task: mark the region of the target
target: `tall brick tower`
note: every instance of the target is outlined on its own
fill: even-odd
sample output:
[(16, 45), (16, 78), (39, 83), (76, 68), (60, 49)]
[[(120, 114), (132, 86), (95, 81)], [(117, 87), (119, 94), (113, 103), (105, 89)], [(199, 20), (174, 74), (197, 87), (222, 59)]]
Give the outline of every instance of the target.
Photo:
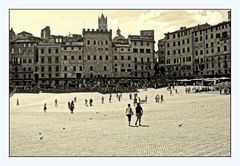
[(98, 29), (101, 30), (107, 30), (107, 15), (105, 18), (102, 12), (102, 14), (101, 17), (98, 17)]

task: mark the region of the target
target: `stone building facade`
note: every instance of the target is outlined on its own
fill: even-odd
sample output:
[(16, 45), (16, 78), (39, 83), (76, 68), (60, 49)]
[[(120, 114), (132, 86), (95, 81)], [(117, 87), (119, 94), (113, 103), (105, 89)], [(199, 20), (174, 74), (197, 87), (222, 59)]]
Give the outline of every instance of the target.
[(120, 77), (142, 78), (149, 77), (153, 76), (154, 56), (154, 31), (152, 30), (148, 30), (142, 31), (141, 30), (140, 35), (129, 35), (127, 39), (124, 38), (121, 34), (121, 32), (119, 28), (117, 31), (117, 35), (113, 40), (113, 54), (114, 76), (119, 78)]
[(159, 65), (164, 67), (164, 71), (166, 76), (170, 78), (212, 77), (213, 76), (229, 76), (231, 72), (230, 70), (231, 52), (231, 21), (225, 21), (227, 22), (222, 22), (216, 25), (203, 24), (188, 28), (182, 26), (179, 30), (169, 33), (165, 33), (165, 39), (159, 40), (158, 47), (158, 53), (165, 53), (160, 55), (159, 56), (159, 62), (165, 62), (165, 64), (160, 63)]
[(36, 71), (35, 64), (37, 52), (37, 45), (40, 43), (41, 39), (32, 35), (33, 34), (24, 31), (22, 32), (17, 34), (15, 41), (14, 38), (10, 43), (10, 54), (9, 63), (10, 61), (9, 75), (11, 84), (18, 86), (31, 86), (34, 82), (35, 78), (34, 77), (34, 72)]

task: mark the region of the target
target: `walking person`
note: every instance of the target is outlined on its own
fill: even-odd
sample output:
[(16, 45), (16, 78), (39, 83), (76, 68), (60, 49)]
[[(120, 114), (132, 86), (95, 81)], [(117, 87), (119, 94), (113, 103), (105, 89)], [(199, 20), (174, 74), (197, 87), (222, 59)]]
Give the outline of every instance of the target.
[(132, 100), (132, 94), (130, 92), (129, 97), (129, 99)]
[(68, 108), (70, 111), (71, 104), (72, 103), (68, 102)]
[(58, 102), (56, 98), (55, 101), (55, 107), (58, 107)]
[(147, 103), (147, 94), (145, 97), (145, 103)]
[(70, 105), (70, 109), (72, 115), (73, 114), (74, 108), (74, 102), (73, 99)]
[(128, 104), (128, 107), (126, 109), (126, 115), (128, 118), (128, 126), (131, 126), (131, 117), (133, 114), (133, 112), (130, 104)]
[(93, 99), (90, 98), (89, 101), (90, 107), (94, 105), (91, 104), (93, 103)]
[(104, 96), (102, 96), (102, 98), (101, 103), (104, 104)]
[(163, 101), (163, 95), (161, 93), (161, 104)]
[(143, 111), (141, 105), (140, 107), (140, 103), (137, 103), (136, 112), (137, 119), (135, 123), (136, 126), (138, 121), (139, 122), (139, 126), (141, 126), (141, 118), (143, 114)]
[(44, 107), (43, 109), (45, 114), (47, 111), (47, 104), (45, 102)]
[(88, 101), (89, 100), (85, 99), (85, 106), (88, 107)]
[(17, 98), (17, 102), (16, 105), (19, 106), (19, 100)]

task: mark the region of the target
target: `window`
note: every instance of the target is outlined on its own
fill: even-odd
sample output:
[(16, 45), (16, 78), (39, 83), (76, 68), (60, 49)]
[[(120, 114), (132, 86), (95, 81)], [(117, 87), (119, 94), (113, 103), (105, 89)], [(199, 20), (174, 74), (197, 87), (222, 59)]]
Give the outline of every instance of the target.
[(44, 54), (44, 49), (41, 49), (41, 54)]
[(173, 42), (173, 46), (177, 45), (175, 44), (177, 43)]
[(188, 38), (187, 41), (188, 45), (190, 42), (190, 40)]
[(222, 38), (227, 38), (227, 32), (222, 32)]
[(143, 42), (141, 40), (141, 46), (143, 46)]
[(122, 49), (121, 47), (121, 51), (124, 51), (123, 47)]
[(41, 72), (44, 72), (44, 67), (42, 65), (41, 69)]
[(170, 55), (170, 51), (167, 51), (167, 55)]
[(178, 41), (178, 46), (180, 46), (180, 41)]
[(224, 51), (227, 51), (227, 46), (225, 44), (224, 48)]
[(105, 59), (108, 60), (109, 60), (109, 56), (106, 56)]
[(147, 58), (147, 62), (150, 62), (150, 58)]
[(71, 56), (71, 60), (74, 60), (74, 56)]
[(178, 49), (178, 54), (181, 54), (181, 51), (182, 50)]
[(131, 67), (131, 64), (128, 64), (128, 67)]
[(213, 38), (213, 34), (211, 34), (211, 38)]
[(214, 44), (215, 43), (211, 42), (211, 47), (214, 47)]
[(90, 60), (90, 56), (88, 56), (88, 60)]
[(217, 33), (216, 36), (216, 38), (220, 38), (220, 33)]
[(41, 77), (45, 77), (45, 75), (43, 74), (41, 74)]
[(132, 57), (128, 56), (128, 60), (131, 60), (131, 58)]
[(67, 66), (64, 66), (64, 71), (67, 71)]
[(79, 60), (83, 59), (82, 58), (79, 54)]
[(195, 51), (195, 55), (198, 55), (198, 51)]
[(124, 56), (121, 56), (121, 60), (124, 60)]
[(185, 40), (182, 40), (182, 44), (184, 45), (185, 44)]
[(149, 46), (149, 42), (147, 42), (147, 46)]
[(108, 45), (108, 41), (106, 41), (105, 44)]
[(183, 62), (185, 62), (185, 57), (183, 57)]
[(96, 45), (96, 41), (94, 39), (93, 44)]
[(104, 66), (104, 71), (107, 71), (107, 68), (108, 67)]
[(59, 53), (59, 50), (57, 49), (55, 49), (55, 53)]
[(58, 77), (59, 77), (59, 74), (57, 72), (55, 76)]
[(56, 66), (55, 71), (59, 71), (59, 66)]
[(220, 47), (218, 47), (218, 52), (220, 52)]
[(135, 47), (137, 44), (135, 41), (134, 43)]
[(184, 49), (183, 47), (182, 52), (185, 53), (185, 48)]
[(71, 50), (74, 50), (74, 47), (71, 47)]
[(198, 42), (198, 37), (196, 37), (195, 40), (195, 42)]
[(44, 63), (44, 57), (41, 57), (41, 63)]
[(214, 53), (214, 49), (212, 49), (212, 53)]
[(144, 49), (140, 49), (140, 53), (144, 53)]
[(187, 47), (187, 52), (190, 52), (190, 47)]
[(93, 66), (90, 66), (90, 71), (93, 71)]
[(48, 53), (51, 53), (51, 48), (49, 48), (48, 51)]
[(173, 50), (173, 54), (175, 55), (176, 54), (176, 50)]
[(67, 78), (67, 73), (65, 73), (64, 76), (64, 78)]
[(52, 67), (50, 65), (48, 68), (49, 73), (50, 72), (52, 71)]
[(52, 61), (51, 57), (48, 58), (48, 63), (51, 63)]
[(64, 60), (67, 60), (67, 56), (64, 56)]
[(167, 47), (170, 47), (170, 45), (171, 44), (167, 43)]
[(108, 48), (104, 49), (107, 51), (108, 51)]
[(141, 60), (142, 65), (144, 60), (142, 57)]
[(114, 60), (117, 60), (117, 56), (114, 56)]
[(76, 71), (76, 66), (73, 66), (73, 71)]
[(146, 53), (151, 53), (151, 50), (150, 49), (146, 49)]
[(96, 60), (96, 55), (94, 55), (93, 59)]
[(55, 59), (55, 63), (58, 63), (59, 62), (59, 58), (57, 56)]
[(87, 40), (87, 45), (90, 45), (90, 40)]
[(79, 66), (79, 71), (82, 71), (82, 66)]
[(138, 49), (136, 48), (134, 48), (133, 51), (134, 53), (138, 53)]
[(208, 35), (207, 36), (206, 34), (205, 39), (208, 40)]
[(135, 62), (137, 62), (137, 58), (135, 57), (134, 61), (135, 59)]
[(203, 55), (203, 50), (200, 50), (200, 55)]
[(102, 56), (99, 56), (99, 60), (102, 60)]
[(208, 48), (208, 44), (206, 44), (206, 48)]

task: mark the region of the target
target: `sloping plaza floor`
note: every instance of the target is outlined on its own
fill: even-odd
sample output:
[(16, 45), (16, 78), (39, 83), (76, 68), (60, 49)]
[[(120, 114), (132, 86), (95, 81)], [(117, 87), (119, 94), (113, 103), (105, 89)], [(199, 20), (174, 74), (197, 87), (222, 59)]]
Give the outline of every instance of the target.
[[(108, 101), (109, 95), (103, 95), (99, 93), (79, 93), (57, 94), (44, 93), (36, 94), (14, 94), (10, 99), (10, 156), (230, 156), (230, 95), (220, 95), (216, 92), (210, 93), (198, 93), (185, 94), (185, 87), (177, 87), (179, 94), (170, 95), (166, 88), (157, 89), (140, 90), (139, 97), (144, 98), (146, 94), (148, 97), (148, 104), (141, 104), (144, 111), (142, 122), (142, 126), (134, 126), (136, 115), (132, 116), (132, 127), (128, 126), (127, 118), (125, 112), (128, 102), (133, 106), (132, 102), (129, 98), (129, 94), (123, 92), (123, 98), (121, 102), (117, 101), (116, 95), (113, 93), (111, 105)], [(76, 109), (73, 115), (69, 113), (67, 102), (75, 97), (77, 97)], [(94, 107), (84, 107), (84, 98), (93, 98)], [(164, 103), (155, 103), (154, 97), (158, 94), (164, 94)], [(44, 114), (43, 109), (43, 104), (47, 102), (48, 112)], [(101, 97), (105, 96), (105, 104), (101, 104)], [(59, 106), (55, 107), (54, 99), (57, 99)], [(15, 105), (18, 98), (20, 105)], [(178, 124), (182, 124), (181, 128)]]

